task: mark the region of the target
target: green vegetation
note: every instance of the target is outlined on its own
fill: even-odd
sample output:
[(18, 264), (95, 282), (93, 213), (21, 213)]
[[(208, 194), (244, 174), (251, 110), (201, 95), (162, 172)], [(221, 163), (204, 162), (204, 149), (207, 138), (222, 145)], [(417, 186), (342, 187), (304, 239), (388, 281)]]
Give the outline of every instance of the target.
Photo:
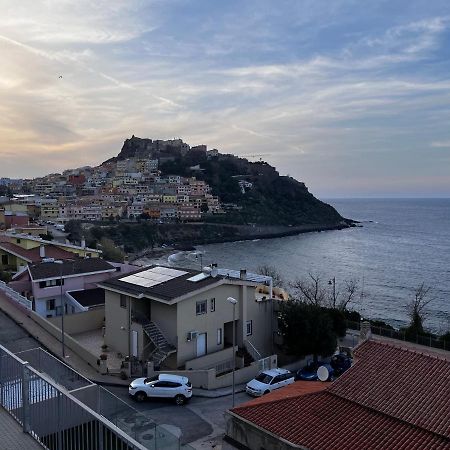
[(302, 358), (308, 355), (312, 354), (314, 358), (314, 362), (318, 362), (319, 356), (326, 357), (332, 355), (337, 346), (337, 338), (345, 336), (346, 330), (346, 323), (343, 314), (339, 311), (296, 300), (291, 300), (281, 304), (281, 310), (279, 316), (279, 328), (284, 340), (284, 345), (287, 353)]
[(95, 226), (90, 228), (87, 232), (87, 241), (89, 246), (97, 246), (97, 244), (102, 242), (102, 239), (106, 239), (107, 245), (109, 249), (109, 242), (113, 243), (116, 246), (122, 247), (124, 252), (129, 253), (133, 253), (154, 246), (157, 238), (157, 225), (145, 222), (135, 224), (121, 223), (117, 225), (107, 226)]
[[(176, 157), (174, 161), (170, 161), (162, 164), (161, 169), (163, 175), (171, 174), (185, 176), (194, 176), (207, 182), (212, 187), (212, 194), (219, 197), (222, 203), (231, 203), (237, 205), (241, 209), (222, 215), (209, 217), (205, 220), (215, 222), (223, 222), (240, 224), (253, 223), (264, 225), (278, 225), (337, 224), (344, 220), (332, 207), (320, 201), (310, 194), (304, 184), (288, 176), (279, 176), (275, 168), (264, 162), (252, 162), (230, 155), (222, 155), (217, 158), (207, 159), (204, 154), (189, 154), (185, 157)], [(251, 183), (253, 187), (245, 189), (243, 194), (239, 185), (240, 180)], [(202, 172), (191, 172), (190, 167), (199, 165)]]

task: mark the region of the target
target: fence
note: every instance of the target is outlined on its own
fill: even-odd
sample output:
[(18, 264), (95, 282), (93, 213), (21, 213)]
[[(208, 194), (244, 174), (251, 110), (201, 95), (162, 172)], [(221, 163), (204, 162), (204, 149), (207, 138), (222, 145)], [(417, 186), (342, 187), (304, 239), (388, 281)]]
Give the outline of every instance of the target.
[[(397, 330), (392, 328), (387, 328), (379, 326), (371, 325), (371, 330), (372, 334), (413, 343), (434, 348), (450, 351), (450, 342), (431, 334), (427, 335), (410, 335), (401, 330)], [(361, 325), (360, 322), (347, 321), (347, 328), (353, 330), (360, 330)]]
[(18, 303), (24, 307), (29, 310), (32, 310), (32, 301), (31, 301), (14, 290), (8, 286), (5, 282), (1, 281), (0, 282), (0, 290), (2, 290), (9, 298)]
[(79, 450), (145, 450), (146, 447), (134, 440), (117, 427), (89, 408), (69, 393), (67, 393), (46, 375), (42, 374), (0, 345), (0, 404), (22, 427), (24, 432), (28, 433), (45, 447), (50, 450), (67, 450), (75, 448)]
[[(0, 345), (0, 405), (6, 410), (22, 425), (23, 429), (49, 450), (173, 450), (190, 450), (190, 445), (181, 445), (181, 437), (174, 434), (164, 426), (157, 425), (152, 419), (141, 413), (107, 390), (89, 381), (60, 361), (41, 349), (37, 349), (21, 352), (20, 357), (35, 361), (39, 371)], [(47, 371), (52, 372), (52, 378), (47, 375)]]

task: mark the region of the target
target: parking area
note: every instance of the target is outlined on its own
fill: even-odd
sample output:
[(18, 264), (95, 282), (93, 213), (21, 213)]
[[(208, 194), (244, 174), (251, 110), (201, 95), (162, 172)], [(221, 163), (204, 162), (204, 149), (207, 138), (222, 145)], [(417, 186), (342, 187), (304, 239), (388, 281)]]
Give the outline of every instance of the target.
[[(224, 412), (232, 406), (232, 395), (216, 398), (192, 397), (188, 404), (179, 407), (170, 401), (152, 400), (148, 400), (142, 403), (138, 403), (128, 396), (128, 388), (122, 387), (107, 387), (111, 392), (144, 414), (150, 417), (159, 425), (166, 425), (177, 428), (182, 434), (182, 444), (190, 444), (197, 448), (212, 448), (213, 443), (220, 443), (225, 429)], [(235, 403), (236, 405), (246, 402), (252, 398), (245, 393), (238, 393), (235, 397)]]

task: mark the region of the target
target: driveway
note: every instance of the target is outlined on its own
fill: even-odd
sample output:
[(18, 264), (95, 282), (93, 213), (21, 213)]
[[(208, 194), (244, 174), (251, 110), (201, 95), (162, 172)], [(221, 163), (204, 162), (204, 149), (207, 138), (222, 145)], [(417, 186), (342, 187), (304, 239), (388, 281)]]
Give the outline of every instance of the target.
[[(192, 397), (188, 404), (181, 406), (174, 405), (171, 401), (149, 400), (139, 404), (129, 397), (127, 388), (123, 387), (107, 387), (108, 390), (121, 399), (149, 417), (159, 425), (166, 424), (180, 429), (182, 434), (182, 444), (191, 443), (199, 444), (198, 448), (211, 448), (211, 446), (200, 447), (200, 442), (209, 440), (220, 441), (225, 430), (224, 412), (231, 407), (232, 399), (232, 395), (216, 398)], [(236, 406), (251, 399), (246, 393), (238, 393), (235, 397)]]

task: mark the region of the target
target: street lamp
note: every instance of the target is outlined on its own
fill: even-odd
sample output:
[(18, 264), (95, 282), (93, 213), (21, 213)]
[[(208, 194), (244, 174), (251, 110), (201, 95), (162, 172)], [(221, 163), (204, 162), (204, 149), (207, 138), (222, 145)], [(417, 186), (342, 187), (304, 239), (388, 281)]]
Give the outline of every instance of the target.
[(195, 255), (195, 259), (199, 259), (200, 257), (200, 267), (201, 265), (200, 269), (202, 272), (203, 268), (203, 253), (201, 252), (196, 252)]
[(233, 305), (233, 317), (232, 332), (233, 330), (232, 337), (233, 335), (232, 342), (233, 349), (232, 376), (232, 405), (234, 408), (235, 404), (235, 359), (236, 355), (235, 346), (235, 342), (236, 338), (235, 333), (235, 308), (238, 301), (232, 297), (228, 297), (227, 300), (229, 302)]
[(65, 335), (64, 328), (65, 306), (65, 298), (63, 294), (63, 261), (61, 260), (55, 260), (54, 263), (60, 265), (60, 291), (62, 310), (61, 328), (62, 338), (62, 356), (64, 360), (65, 358)]
[(329, 285), (333, 285), (333, 307), (335, 307), (336, 301), (336, 279), (334, 276), (331, 281), (330, 279), (328, 282)]

